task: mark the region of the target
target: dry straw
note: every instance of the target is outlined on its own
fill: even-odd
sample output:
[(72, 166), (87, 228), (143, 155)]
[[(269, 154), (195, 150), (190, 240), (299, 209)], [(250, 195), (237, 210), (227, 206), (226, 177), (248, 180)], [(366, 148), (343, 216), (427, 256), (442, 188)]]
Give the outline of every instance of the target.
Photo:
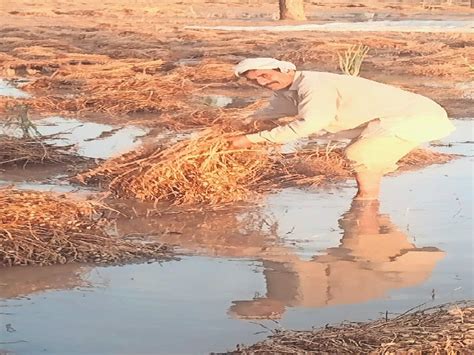
[(94, 170), (82, 174), (77, 177), (83, 182), (100, 181), (108, 182), (109, 187), (116, 195), (124, 197), (134, 197), (141, 200), (156, 201), (170, 201), (176, 204), (203, 203), (214, 205), (246, 199), (270, 166), (270, 160), (265, 150), (258, 147), (252, 150), (244, 149), (228, 149), (227, 138), (230, 134), (217, 130), (207, 130), (197, 138), (180, 142), (167, 148), (163, 147), (145, 148), (138, 152), (128, 154), (108, 161)]
[(28, 114), (29, 106), (20, 104), (16, 104), (7, 106), (7, 118), (0, 128), (7, 131), (9, 130), (13, 133), (17, 135), (21, 132), (23, 136), (21, 138), (4, 134), (0, 134), (0, 166), (11, 165), (23, 165), (23, 167), (29, 164), (44, 164), (75, 163), (88, 160), (77, 155), (72, 151), (71, 146), (61, 147), (49, 143), (47, 141), (58, 137), (54, 135), (45, 136), (41, 135), (36, 126), (30, 119)]
[[(207, 204), (215, 207), (228, 203), (245, 200), (257, 193), (288, 186), (309, 185), (318, 185), (331, 180), (351, 177), (352, 173), (349, 162), (345, 159), (343, 149), (334, 146), (316, 147), (296, 153), (288, 154), (279, 154), (265, 146), (255, 146), (250, 149), (230, 149), (226, 138), (232, 135), (219, 127), (203, 131), (198, 137), (184, 140), (168, 147), (164, 146), (150, 146), (107, 161), (95, 168), (76, 176), (81, 183), (103, 183), (118, 197), (131, 197), (146, 201), (168, 201), (174, 204)], [(405, 169), (446, 161), (453, 158), (449, 155), (418, 150), (405, 159), (403, 164)]]
[[(81, 55), (74, 53), (63, 54), (60, 58), (40, 57), (35, 65), (40, 68), (47, 67), (54, 72), (49, 76), (43, 76), (22, 87), (26, 91), (37, 93), (33, 97), (25, 100), (35, 111), (45, 113), (54, 113), (82, 115), (94, 112), (100, 112), (107, 113), (112, 116), (140, 113), (152, 113), (159, 114), (172, 112), (176, 114), (191, 113), (195, 110), (190, 105), (191, 97), (200, 85), (200, 90), (214, 82), (220, 82), (232, 80), (231, 64), (217, 63), (205, 61), (195, 66), (188, 66), (165, 63), (161, 60), (144, 61), (139, 59), (117, 60), (110, 59), (105, 56)], [(48, 92), (48, 95), (40, 96), (44, 92)], [(35, 53), (41, 49), (35, 49)]]
[(29, 164), (55, 164), (64, 163), (69, 164), (86, 161), (87, 159), (81, 157), (71, 152), (69, 147), (61, 147), (46, 143), (44, 138), (28, 138), (30, 137), (20, 138), (12, 137), (4, 135), (0, 135), (0, 166), (13, 165), (20, 165), (25, 166)]
[(73, 199), (69, 196), (33, 191), (22, 191), (3, 187), (0, 191), (0, 203), (2, 210), (0, 217), (0, 266), (62, 264), (72, 262), (117, 263), (169, 257), (168, 247), (158, 243), (151, 243), (147, 244), (134, 242), (120, 237), (112, 237), (106, 232), (109, 225), (103, 217), (105, 207), (96, 202)]
[(375, 354), (472, 354), (474, 350), (474, 333), (472, 327), (474, 320), (474, 305), (472, 301), (438, 306), (413, 312), (412, 310), (391, 319), (386, 318), (366, 323), (344, 323), (338, 326), (326, 326), (325, 328), (309, 331), (276, 330), (270, 337), (263, 341), (248, 347), (241, 346), (227, 354)]

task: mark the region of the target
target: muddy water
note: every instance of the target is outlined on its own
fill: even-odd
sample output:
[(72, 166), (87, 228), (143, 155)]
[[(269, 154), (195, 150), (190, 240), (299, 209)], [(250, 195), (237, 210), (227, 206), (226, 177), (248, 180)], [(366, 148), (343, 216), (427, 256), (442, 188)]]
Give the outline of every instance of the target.
[[(380, 205), (353, 202), (355, 187), (352, 181), (330, 188), (314, 191), (288, 189), (269, 196), (253, 209), (241, 211), (228, 210), (212, 214), (185, 213), (119, 222), (116, 228), (123, 233), (145, 233), (164, 241), (177, 244), (187, 255), (181, 261), (116, 267), (63, 267), (0, 270), (0, 348), (28, 354), (192, 354), (231, 349), (238, 343), (250, 343), (267, 336), (263, 327), (308, 328), (346, 320), (365, 320), (379, 317), (386, 312), (397, 313), (420, 304), (472, 298), (472, 197), (473, 121), (461, 120), (456, 122), (458, 130), (445, 141), (453, 144), (435, 149), (467, 155), (450, 163), (384, 178)], [(278, 319), (278, 325), (268, 318)]]

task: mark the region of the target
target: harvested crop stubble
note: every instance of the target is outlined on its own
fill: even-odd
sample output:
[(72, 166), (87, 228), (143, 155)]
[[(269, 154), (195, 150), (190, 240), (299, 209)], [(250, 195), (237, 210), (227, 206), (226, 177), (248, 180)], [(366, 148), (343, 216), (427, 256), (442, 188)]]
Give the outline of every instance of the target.
[(352, 354), (466, 354), (474, 352), (474, 301), (467, 301), (433, 307), (413, 312), (407, 312), (392, 319), (382, 319), (366, 323), (344, 323), (338, 326), (328, 326), (324, 328), (310, 331), (293, 331), (289, 330), (277, 331), (267, 339), (263, 341), (248, 347), (239, 347), (228, 354)]
[(29, 164), (56, 164), (63, 163), (70, 164), (88, 160), (80, 156), (74, 154), (68, 149), (71, 147), (59, 147), (45, 142), (43, 138), (39, 137), (35, 138), (26, 137), (22, 138), (18, 138), (5, 135), (0, 135), (0, 166), (11, 165), (20, 165), (25, 166)]
[[(264, 146), (255, 146), (251, 149), (229, 149), (226, 138), (237, 133), (228, 133), (220, 126), (203, 131), (198, 137), (179, 142), (169, 147), (159, 146), (151, 146), (108, 160), (98, 167), (78, 175), (77, 179), (83, 183), (105, 183), (116, 196), (136, 198), (145, 201), (167, 201), (177, 204), (196, 204), (203, 203), (213, 206), (244, 200), (257, 193), (287, 186), (304, 185), (302, 186), (317, 185), (331, 180), (352, 177), (352, 172), (349, 162), (345, 159), (343, 149), (329, 146), (325, 148), (317, 146), (301, 152), (288, 154), (279, 154)], [(406, 158), (406, 166), (419, 166), (442, 162), (452, 159), (452, 155), (417, 150)]]
[(113, 115), (140, 112), (155, 112), (183, 110), (186, 106), (184, 98), (191, 89), (190, 81), (183, 76), (183, 70), (167, 72), (160, 71), (163, 61), (159, 60), (148, 61), (130, 60), (114, 60), (101, 56), (81, 56), (74, 53), (52, 59), (49, 63), (41, 62), (41, 68), (48, 66), (53, 71), (50, 75), (41, 77), (21, 87), (26, 91), (39, 92), (50, 91), (48, 95), (37, 95), (26, 100), (31, 107), (39, 112), (46, 112), (83, 114), (89, 112), (105, 112)]
[(32, 191), (17, 190), (3, 187), (0, 191), (0, 203), (2, 210), (0, 217), (0, 266), (65, 264), (71, 262), (85, 262), (108, 263), (131, 262), (149, 259), (161, 258), (166, 259), (170, 254), (169, 248), (160, 243), (138, 243), (123, 238), (109, 236), (106, 231), (109, 224), (103, 215), (107, 208), (96, 202), (73, 199), (64, 195)]

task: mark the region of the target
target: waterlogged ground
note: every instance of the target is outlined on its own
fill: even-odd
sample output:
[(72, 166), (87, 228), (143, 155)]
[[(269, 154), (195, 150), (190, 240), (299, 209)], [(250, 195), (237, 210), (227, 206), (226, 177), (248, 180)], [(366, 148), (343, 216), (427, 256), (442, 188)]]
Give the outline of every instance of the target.
[[(0, 270), (0, 348), (22, 354), (195, 354), (229, 350), (239, 343), (249, 344), (268, 335), (264, 327), (302, 329), (349, 320), (365, 320), (377, 318), (386, 312), (397, 313), (426, 302), (441, 303), (473, 297), (472, 232), (472, 192), (473, 128), (472, 120), (456, 120), (457, 131), (435, 149), (466, 155), (449, 163), (385, 178), (380, 205), (355, 203), (352, 199), (356, 189), (353, 182), (314, 191), (289, 189), (268, 196), (255, 208), (223, 211), (211, 214), (185, 213), (118, 222), (117, 229), (123, 233), (146, 233), (166, 242), (177, 244), (185, 255), (180, 261), (109, 267), (98, 267), (73, 265), (41, 268), (17, 268)], [(56, 185), (41, 185), (42, 176), (27, 183), (48, 189)], [(17, 181), (24, 184), (25, 176), (18, 173)]]
[[(449, 163), (385, 178), (380, 204), (365, 204), (351, 201), (356, 189), (352, 181), (318, 190), (287, 189), (268, 196), (254, 207), (226, 210), (213, 213), (181, 213), (117, 221), (117, 232), (125, 234), (138, 233), (176, 245), (184, 255), (179, 261), (110, 267), (69, 265), (39, 268), (17, 268), (0, 270), (0, 354), (6, 351), (22, 354), (189, 354), (229, 351), (238, 343), (252, 343), (268, 335), (268, 328), (307, 329), (329, 323), (374, 319), (388, 312), (392, 315), (423, 303), (441, 303), (473, 297), (472, 233), (473, 179), (473, 125), (470, 119), (456, 120), (457, 131), (434, 149), (465, 156)], [(61, 145), (74, 144), (79, 154), (92, 158), (107, 158), (138, 146), (150, 130), (135, 126), (111, 125), (54, 116), (35, 121), (42, 135), (55, 135), (50, 142)], [(354, 23), (348, 23), (338, 14), (339, 23), (311, 24), (312, 28), (279, 26), (278, 30), (334, 30), (411, 31), (472, 32), (472, 24), (464, 19), (432, 22), (388, 21), (371, 17), (374, 13), (369, 12)], [(14, 185), (19, 188), (88, 193), (96, 191), (68, 184), (66, 167), (44, 168), (30, 167), (0, 170), (0, 185)], [(371, 74), (375, 79), (405, 85), (427, 94), (456, 89), (446, 107), (459, 118), (468, 111), (473, 97), (472, 81), (456, 81), (414, 77), (388, 77), (382, 72)], [(249, 103), (247, 99), (225, 96), (218, 87), (215, 95), (199, 96), (195, 103), (220, 107), (242, 107)], [(0, 96), (23, 98), (29, 95), (20, 89), (24, 81), (0, 81)], [(297, 144), (283, 147), (286, 151), (298, 148)], [(174, 135), (163, 132), (162, 139)], [(200, 8), (185, 10), (199, 13)], [(14, 130), (4, 133), (19, 134)]]

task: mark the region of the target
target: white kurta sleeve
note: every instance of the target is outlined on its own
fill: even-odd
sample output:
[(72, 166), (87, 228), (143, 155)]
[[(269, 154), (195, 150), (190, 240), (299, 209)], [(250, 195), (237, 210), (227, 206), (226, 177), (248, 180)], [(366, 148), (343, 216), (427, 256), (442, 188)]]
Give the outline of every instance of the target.
[(271, 142), (272, 143), (284, 143), (304, 137), (321, 130), (335, 120), (337, 110), (338, 92), (334, 87), (325, 85), (318, 83), (317, 87), (301, 85), (298, 91), (298, 119), (288, 124), (269, 130), (247, 135), (246, 137), (253, 143)]

